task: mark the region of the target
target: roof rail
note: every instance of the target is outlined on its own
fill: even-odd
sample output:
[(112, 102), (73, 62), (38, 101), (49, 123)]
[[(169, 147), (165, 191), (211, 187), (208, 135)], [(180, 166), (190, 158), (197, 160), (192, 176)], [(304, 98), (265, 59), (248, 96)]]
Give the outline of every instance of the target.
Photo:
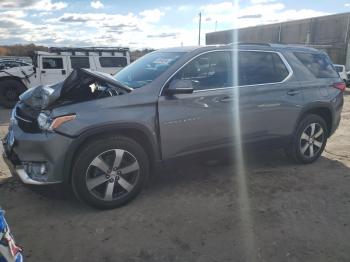
[(93, 52), (99, 52), (100, 54), (103, 52), (112, 52), (113, 56), (114, 54), (114, 52), (123, 52), (123, 55), (126, 55), (126, 51), (127, 53), (130, 49), (126, 47), (75, 47), (77, 48), (71, 47), (50, 47), (49, 50), (51, 52), (55, 52), (59, 53), (66, 52), (72, 52), (73, 56), (75, 53), (76, 52), (86, 52), (84, 53)]
[(245, 42), (233, 42), (226, 45), (256, 45), (265, 46), (269, 46), (270, 48), (271, 44), (269, 43), (261, 43)]

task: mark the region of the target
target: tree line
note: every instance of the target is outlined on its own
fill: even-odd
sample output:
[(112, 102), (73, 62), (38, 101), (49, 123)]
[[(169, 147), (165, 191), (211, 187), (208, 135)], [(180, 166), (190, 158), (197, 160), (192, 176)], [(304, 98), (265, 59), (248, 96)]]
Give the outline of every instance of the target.
[(48, 47), (31, 44), (24, 45), (20, 44), (15, 44), (17, 45), (6, 45), (0, 46), (0, 56), (33, 56), (34, 52), (37, 51), (48, 51), (49, 49)]

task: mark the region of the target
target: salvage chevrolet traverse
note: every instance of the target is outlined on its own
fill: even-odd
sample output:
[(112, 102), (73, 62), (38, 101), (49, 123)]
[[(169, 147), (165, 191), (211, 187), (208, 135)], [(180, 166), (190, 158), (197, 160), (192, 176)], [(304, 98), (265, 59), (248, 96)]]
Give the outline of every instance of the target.
[[(283, 147), (290, 158), (298, 163), (312, 163), (320, 157), (328, 139), (339, 125), (345, 86), (326, 53), (311, 48), (268, 44), (235, 44), (226, 46), (184, 47), (159, 50), (146, 55), (123, 69), (114, 76), (83, 69), (75, 70), (65, 81), (49, 86), (40, 86), (31, 89), (22, 94), (19, 101), (13, 110), (8, 134), (3, 141), (5, 151), (4, 157), (13, 173), (19, 176), (24, 183), (35, 184), (69, 183), (78, 197), (90, 205), (100, 208), (113, 208), (127, 203), (139, 193), (147, 180), (152, 166), (159, 162), (176, 157), (209, 150), (234, 146), (238, 135), (243, 144), (264, 142), (269, 145)], [(237, 124), (242, 132), (237, 133)]]

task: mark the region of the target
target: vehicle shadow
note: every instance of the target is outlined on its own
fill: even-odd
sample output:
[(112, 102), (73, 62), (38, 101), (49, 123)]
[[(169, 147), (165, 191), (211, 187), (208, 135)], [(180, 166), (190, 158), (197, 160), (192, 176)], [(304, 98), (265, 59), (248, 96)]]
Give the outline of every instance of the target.
[[(219, 181), (223, 183), (228, 183), (235, 180), (240, 165), (234, 160), (234, 156), (220, 156), (216, 155), (215, 157), (209, 157), (201, 159), (197, 158), (176, 161), (166, 164), (159, 169), (151, 181), (148, 191), (153, 192), (160, 190), (166, 190), (167, 187), (175, 187), (199, 182), (204, 179), (209, 183), (215, 183)], [(271, 176), (280, 176), (280, 177), (303, 173), (318, 173), (322, 171), (331, 173), (335, 171), (346, 174), (350, 174), (350, 168), (346, 166), (340, 161), (321, 156), (319, 160), (312, 164), (304, 165), (300, 164), (296, 164), (286, 157), (283, 151), (279, 150), (258, 150), (260, 151), (247, 152), (244, 157), (243, 172), (248, 179), (253, 179), (257, 176), (262, 175), (266, 177)], [(338, 170), (333, 170), (334, 167)]]
[[(232, 193), (234, 195), (238, 189), (237, 172), (237, 165), (232, 156), (215, 154), (215, 156), (188, 157), (184, 159), (180, 159), (169, 162), (158, 168), (154, 173), (145, 189), (137, 199), (122, 208), (129, 208), (134, 209), (149, 203), (160, 197), (163, 198), (176, 199), (177, 195), (195, 194), (199, 196), (203, 196), (214, 195), (219, 196)], [(261, 190), (274, 190), (275, 183), (282, 185), (282, 190), (291, 190), (292, 186), (291, 182), (292, 180), (295, 186), (303, 187), (304, 182), (311, 177), (315, 177), (319, 175), (329, 173), (329, 177), (335, 174), (350, 174), (350, 168), (344, 165), (342, 162), (322, 156), (318, 161), (313, 164), (307, 165), (300, 165), (294, 164), (279, 150), (268, 151), (262, 150), (261, 151), (247, 152), (244, 158), (244, 176), (246, 177), (248, 190), (254, 195)], [(42, 206), (59, 206), (60, 212), (75, 213), (87, 214), (98, 212), (98, 210), (91, 208), (77, 200), (69, 186), (58, 185), (44, 186), (24, 186), (16, 178), (12, 178), (11, 180), (0, 186), (1, 191), (4, 187), (9, 191), (27, 190), (28, 188), (35, 194), (30, 197), (40, 200)], [(298, 183), (295, 183), (294, 179), (298, 179)], [(7, 203), (3, 203), (5, 208)], [(265, 191), (261, 192), (265, 195)]]

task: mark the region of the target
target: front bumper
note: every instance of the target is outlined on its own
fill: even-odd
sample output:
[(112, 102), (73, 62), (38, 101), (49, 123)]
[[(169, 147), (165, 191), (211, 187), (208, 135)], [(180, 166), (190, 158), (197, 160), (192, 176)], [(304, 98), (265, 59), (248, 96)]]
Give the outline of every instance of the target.
[(53, 184), (60, 183), (58, 182), (49, 182), (37, 181), (31, 178), (25, 170), (25, 168), (21, 165), (19, 165), (15, 166), (11, 161), (8, 156), (4, 151), (3, 153), (3, 157), (4, 161), (7, 165), (12, 175), (15, 176), (19, 177), (22, 182), (26, 184), (35, 185)]
[[(66, 151), (72, 141), (73, 140), (69, 138), (56, 133), (39, 133), (35, 134), (31, 133), (26, 133), (21, 130), (18, 125), (12, 124), (9, 129), (9, 133), (13, 136), (14, 140), (9, 146), (8, 134), (2, 141), (4, 151), (2, 155), (5, 162), (9, 168), (12, 175), (19, 177), (24, 184), (41, 185), (54, 184), (63, 182), (63, 170)], [(45, 174), (39, 177), (28, 172), (28, 163), (44, 163), (47, 168)]]

